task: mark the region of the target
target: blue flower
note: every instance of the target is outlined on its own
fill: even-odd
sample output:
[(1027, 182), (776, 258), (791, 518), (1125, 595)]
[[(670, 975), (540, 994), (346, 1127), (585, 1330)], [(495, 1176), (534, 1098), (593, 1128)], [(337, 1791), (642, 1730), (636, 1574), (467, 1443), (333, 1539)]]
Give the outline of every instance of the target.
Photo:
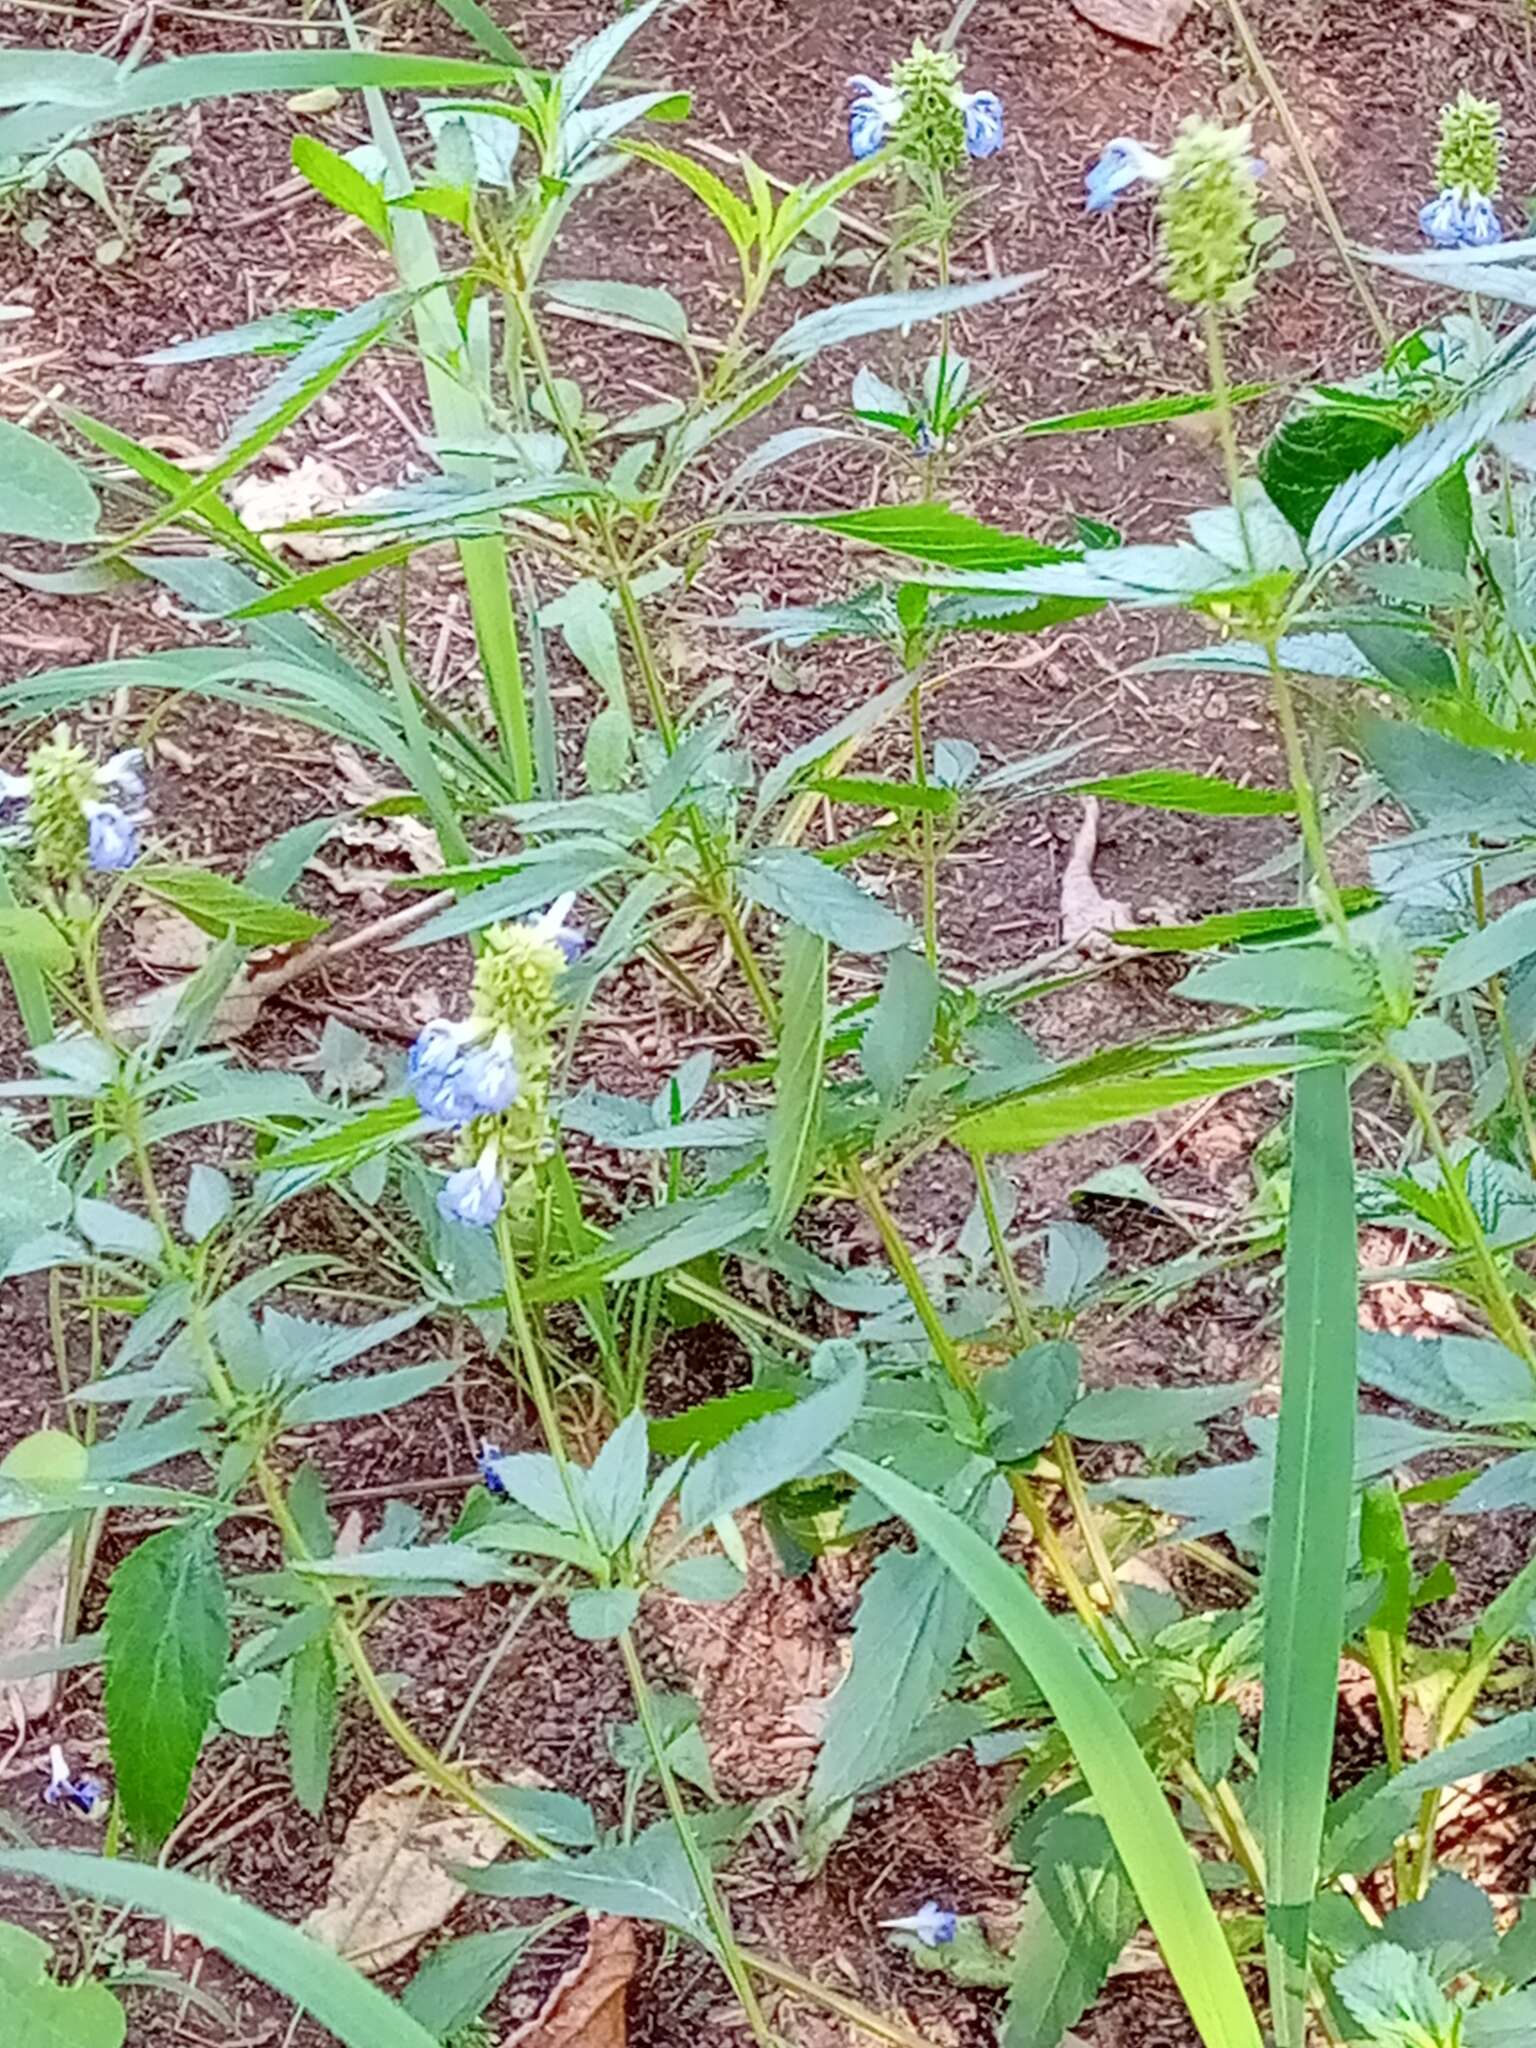
[(1491, 246), (1503, 240), (1502, 225), (1490, 200), (1481, 193), (1471, 192), (1467, 196), (1463, 211), (1461, 239), (1463, 246), (1475, 248)]
[(462, 1168), (450, 1175), (437, 1196), (438, 1210), (445, 1220), (488, 1229), (496, 1220), (504, 1203), (504, 1191), (499, 1172), (495, 1142), (485, 1147), (475, 1165)]
[(1485, 247), (1499, 243), (1503, 238), (1502, 226), (1490, 198), (1469, 187), (1447, 187), (1422, 207), (1418, 217), (1421, 232), (1438, 248)]
[(466, 1122), (474, 1109), (462, 1107), (459, 1087), (467, 1046), (471, 1042), (472, 1028), (440, 1018), (428, 1024), (418, 1036), (407, 1057), (407, 1079), (422, 1113), (435, 1121), (455, 1126)]
[(510, 1034), (500, 1029), (490, 1043), (469, 1052), (451, 1072), (451, 1088), (456, 1114), (451, 1121), (464, 1122), (475, 1116), (499, 1114), (512, 1106), (519, 1093), (519, 1078)]
[(476, 1466), (483, 1484), (488, 1492), (496, 1497), (507, 1498), (507, 1488), (495, 1470), (497, 1463), (504, 1454), (500, 1446), (488, 1439), (482, 1439), (476, 1461)]
[(530, 926), (535, 937), (553, 944), (563, 953), (568, 964), (574, 961), (585, 949), (587, 942), (580, 930), (565, 923), (576, 901), (575, 892), (566, 892), (557, 898)]
[(927, 421), (920, 421), (916, 428), (913, 443), (915, 452), (921, 456), (927, 457), (937, 452), (941, 442)]
[(31, 796), (31, 785), (28, 776), (0, 772), (0, 824), (14, 823), (20, 818)]
[(945, 1945), (955, 1940), (958, 1929), (958, 1915), (931, 1900), (924, 1903), (915, 1914), (898, 1919), (882, 1921), (880, 1925), (891, 1930), (913, 1934), (925, 1947), (936, 1947)]
[(961, 95), (960, 104), (964, 115), (966, 148), (970, 156), (977, 159), (991, 156), (1001, 150), (1004, 140), (1004, 111), (1000, 98), (989, 90)]
[(1448, 248), (1461, 246), (1463, 226), (1463, 211), (1459, 197), (1453, 189), (1447, 189), (1425, 204), (1418, 216), (1420, 229), (1429, 241), (1437, 247)]
[(44, 1801), (51, 1806), (68, 1806), (89, 1818), (97, 1806), (105, 1797), (104, 1789), (99, 1780), (86, 1774), (76, 1779), (71, 1774), (62, 1748), (56, 1744), (50, 1747), (49, 1757), (50, 1779), (42, 1794)]
[(1094, 213), (1110, 210), (1122, 195), (1143, 183), (1160, 183), (1167, 175), (1169, 162), (1132, 137), (1123, 136), (1111, 140), (1085, 175), (1085, 212)]
[(131, 867), (138, 856), (140, 846), (138, 828), (124, 811), (115, 805), (90, 803), (84, 808), (88, 822), (88, 856), (91, 869), (98, 871), (120, 871)]
[(142, 749), (132, 748), (115, 753), (97, 772), (97, 781), (104, 789), (115, 792), (127, 807), (136, 808), (143, 804), (146, 793), (144, 774), (145, 755)]
[(854, 94), (849, 107), (849, 145), (851, 156), (861, 160), (874, 154), (883, 146), (901, 115), (903, 104), (901, 95), (891, 86), (863, 73), (849, 78), (848, 88)]

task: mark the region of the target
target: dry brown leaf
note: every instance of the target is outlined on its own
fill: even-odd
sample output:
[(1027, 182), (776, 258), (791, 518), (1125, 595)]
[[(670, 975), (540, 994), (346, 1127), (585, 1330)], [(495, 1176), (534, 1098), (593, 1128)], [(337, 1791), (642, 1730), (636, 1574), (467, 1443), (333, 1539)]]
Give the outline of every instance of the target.
[(136, 957), (146, 966), (161, 970), (192, 971), (204, 963), (214, 943), (209, 934), (167, 905), (149, 903), (134, 918), (131, 930), (131, 941)]
[[(108, 1019), (115, 1034), (129, 1044), (141, 1041), (165, 1025), (174, 1013), (190, 976), (185, 976), (148, 991), (113, 1008)], [(230, 1043), (246, 1035), (254, 1026), (265, 998), (260, 990), (249, 985), (243, 973), (236, 978), (220, 1000), (203, 1035), (203, 1043)]]
[(588, 1948), (580, 1961), (562, 1976), (538, 2014), (503, 2039), (502, 2048), (627, 2048), (627, 1993), (637, 1965), (638, 1949), (633, 1924), (626, 1920), (604, 1916), (590, 1916)]
[(330, 461), (307, 454), (293, 470), (270, 476), (244, 475), (232, 485), (228, 496), (249, 531), (266, 536), (272, 548), (287, 550), (304, 562), (323, 563), (365, 550), (372, 544), (365, 533), (286, 533), (278, 531), (291, 523), (338, 513), (346, 508), (352, 489), (346, 475)]
[(367, 1796), (348, 1824), (324, 1902), (303, 1924), (307, 1935), (346, 1957), (367, 1975), (377, 1973), (411, 1953), (426, 1936), (441, 1926), (465, 1895), (465, 1888), (449, 1872), (452, 1865), (482, 1867), (494, 1861), (507, 1840), (504, 1831), (487, 1817), (450, 1808), (414, 1772)]
[(1165, 47), (1171, 43), (1189, 12), (1193, 0), (1071, 0), (1075, 10), (1095, 27), (1123, 40), (1147, 47)]
[[(0, 1605), (0, 1655), (8, 1659), (56, 1647), (60, 1639), (66, 1595), (70, 1546), (60, 1541), (38, 1560), (5, 1602)], [(0, 1728), (16, 1726), (14, 1702), (18, 1700), (28, 1723), (42, 1721), (51, 1710), (57, 1687), (57, 1673), (48, 1672), (0, 1686)], [(30, 1524), (23, 1520), (0, 1527), (0, 1554), (11, 1549), (29, 1532)]]

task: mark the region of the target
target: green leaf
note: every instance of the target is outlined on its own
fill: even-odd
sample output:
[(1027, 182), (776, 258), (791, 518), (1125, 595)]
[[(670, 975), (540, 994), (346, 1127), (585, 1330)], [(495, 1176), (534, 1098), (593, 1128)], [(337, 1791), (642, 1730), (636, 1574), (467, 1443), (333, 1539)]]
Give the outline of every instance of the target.
[(229, 878), (199, 868), (149, 863), (134, 868), (134, 882), (215, 938), (230, 933), (237, 945), (259, 947), (293, 944), (307, 940), (326, 928), (327, 920), (293, 907), (268, 900)]
[(1522, 902), (1503, 912), (1490, 923), (1454, 942), (1441, 958), (1430, 987), (1431, 1001), (1473, 989), (1536, 954), (1536, 902)]
[(967, 570), (1006, 570), (1073, 559), (1069, 554), (1022, 536), (1010, 534), (936, 502), (909, 506), (880, 506), (856, 512), (794, 517), (792, 523), (839, 534), (888, 552)]
[(54, 974), (67, 973), (73, 959), (73, 951), (68, 940), (42, 911), (26, 907), (0, 906), (0, 958), (29, 965)]
[(907, 1521), (981, 1606), (1044, 1695), (1106, 1823), (1111, 1838), (1206, 2048), (1261, 2048), (1259, 2031), (1222, 1930), (1175, 1817), (1135, 1738), (1063, 1624), (1050, 1614), (1018, 1569), (1007, 1564), (983, 1538), (925, 1492), (890, 1471), (845, 1453), (839, 1461), (856, 1480)]
[(616, 1639), (632, 1626), (639, 1611), (640, 1597), (637, 1591), (627, 1586), (604, 1589), (589, 1589), (572, 1594), (567, 1603), (567, 1617), (571, 1632), (581, 1640), (603, 1641)]
[(1104, 1822), (1090, 1813), (1064, 1813), (1049, 1821), (1032, 1856), (1036, 1873), (1025, 1902), (1014, 1946), (1007, 2016), (1001, 2033), (1001, 2048), (1055, 2048), (1099, 1993), (1111, 1968), (1140, 1923), (1141, 1911)]
[(1022, 1097), (992, 1105), (959, 1119), (955, 1132), (956, 1141), (963, 1146), (990, 1152), (1029, 1152), (1061, 1138), (1151, 1116), (1163, 1109), (1218, 1095), (1288, 1072), (1285, 1064), (1240, 1067), (1189, 1068), (1175, 1072), (1052, 1087), (1047, 1084)]
[(288, 1729), (291, 1780), (295, 1797), (306, 1812), (317, 1817), (323, 1809), (329, 1784), (336, 1725), (338, 1689), (335, 1659), (328, 1631), (305, 1643), (291, 1663)]
[(1370, 971), (1354, 956), (1327, 942), (1315, 943), (1283, 943), (1233, 955), (1196, 968), (1176, 985), (1175, 992), (1187, 999), (1265, 1010), (1320, 1012), (1351, 1018), (1368, 1014), (1377, 997)]
[(692, 1407), (675, 1416), (649, 1422), (650, 1447), (656, 1456), (670, 1460), (686, 1453), (711, 1449), (748, 1423), (795, 1405), (793, 1395), (785, 1388), (747, 1386)]
[(1152, 808), (1214, 816), (1264, 816), (1292, 814), (1296, 807), (1292, 791), (1245, 787), (1223, 777), (1168, 770), (1149, 770), (1076, 782), (1070, 786), (1073, 793), (1091, 794), (1118, 801)]
[(605, 1554), (615, 1552), (631, 1535), (646, 1497), (648, 1478), (648, 1430), (645, 1415), (634, 1409), (606, 1441), (591, 1467), (580, 1476), (580, 1487), (594, 1539)]
[(783, 944), (782, 1024), (775, 1073), (774, 1102), (768, 1128), (766, 1150), (770, 1207), (767, 1227), (773, 1236), (787, 1235), (815, 1170), (821, 1113), (827, 1001), (827, 940), (793, 923), (786, 927)]
[(749, 857), (737, 871), (742, 892), (748, 899), (847, 951), (870, 954), (887, 952), (909, 943), (914, 933), (907, 921), (866, 893), (849, 876), (797, 848), (771, 846)]
[(573, 280), (558, 279), (545, 281), (540, 288), (554, 304), (580, 312), (609, 316), (625, 324), (679, 343), (686, 341), (688, 333), (688, 315), (677, 299), (664, 288), (604, 280)]
[(400, 1996), (404, 2011), (427, 2027), (435, 2040), (446, 2043), (480, 2017), (527, 1952), (555, 1923), (552, 1919), (525, 1926), (513, 1926), (450, 1940), (430, 1953)]
[(1339, 484), (1324, 503), (1309, 537), (1308, 556), (1316, 568), (1338, 560), (1356, 547), (1386, 531), (1419, 498), (1481, 446), (1496, 425), (1526, 399), (1536, 378), (1536, 321), (1527, 320), (1497, 344), (1475, 381), (1467, 386), (1467, 400), (1457, 410), (1415, 434)]
[(1290, 2033), (1280, 2024), (1280, 2038), (1300, 2041), (1305, 2031), (1309, 1930), (1329, 1788), (1353, 1505), (1358, 1299), (1353, 1145), (1347, 1068), (1331, 1064), (1298, 1075), (1292, 1121), (1293, 1179), (1286, 1253), (1281, 1401), (1264, 1578), (1264, 1709), (1260, 1738), (1259, 1793), (1266, 1874), (1266, 1940), (1273, 2005), (1292, 2014)]
[(286, 1688), (281, 1677), (272, 1671), (261, 1671), (224, 1689), (215, 1700), (215, 1713), (220, 1726), (235, 1734), (254, 1739), (271, 1737), (278, 1727), (286, 1697)]
[(1207, 1783), (1214, 1786), (1229, 1774), (1235, 1757), (1240, 1728), (1240, 1717), (1235, 1703), (1229, 1700), (1202, 1703), (1196, 1710), (1193, 1731), (1196, 1768)]
[(904, 946), (890, 951), (885, 977), (860, 1041), (859, 1060), (865, 1074), (884, 1103), (893, 1102), (915, 1073), (932, 1042), (941, 990), (937, 978), (923, 954)]
[(488, 1801), (526, 1832), (535, 1833), (558, 1847), (581, 1848), (596, 1846), (597, 1832), (595, 1817), (586, 1803), (570, 1794), (538, 1787), (490, 1786), (483, 1788)]
[(28, 539), (66, 543), (89, 541), (96, 533), (100, 510), (95, 491), (79, 466), (48, 442), (9, 421), (0, 421), (0, 533)]
[(286, 1402), (283, 1413), (285, 1426), (304, 1427), (382, 1413), (407, 1403), (446, 1383), (457, 1369), (452, 1360), (363, 1375), (305, 1389)]
[(862, 1403), (866, 1378), (862, 1366), (857, 1365), (789, 1408), (746, 1424), (698, 1461), (685, 1476), (680, 1497), (680, 1516), (684, 1529), (698, 1529), (763, 1497), (818, 1466), (852, 1423)]
[(1513, 1422), (1536, 1423), (1536, 1384), (1523, 1360), (1495, 1340), (1456, 1334), (1426, 1338), (1362, 1329), (1359, 1333), (1359, 1372), (1366, 1384), (1411, 1405), (1458, 1423), (1507, 1424)]
[(1437, 1985), (1425, 1959), (1392, 1942), (1376, 1941), (1348, 1961), (1334, 1976), (1333, 1989), (1353, 2018), (1384, 2048), (1418, 2048), (1418, 2043), (1448, 2039), (1455, 2015), (1449, 1999)]
[(161, 1259), (162, 1247), (159, 1232), (149, 1220), (114, 1203), (83, 1196), (75, 1203), (75, 1221), (78, 1228), (95, 1249), (155, 1264)]
[(692, 158), (649, 141), (627, 140), (618, 145), (623, 153), (667, 171), (696, 196), (725, 228), (737, 250), (745, 256), (757, 239), (758, 227), (751, 209), (717, 175)]
[(617, 1283), (671, 1271), (713, 1251), (722, 1250), (750, 1232), (761, 1228), (767, 1216), (767, 1198), (761, 1186), (746, 1184), (724, 1195), (662, 1205), (652, 1212), (640, 1212), (626, 1221), (632, 1230), (642, 1217), (660, 1226), (644, 1246), (608, 1269), (608, 1278)]
[[(285, 1996), (349, 2048), (441, 2048), (432, 2035), (344, 1960), (294, 1928), (182, 1872), (134, 1862), (54, 1851), (0, 1852), (0, 1872), (58, 1886), (156, 1917), (182, 1928)], [(73, 2040), (67, 2048), (86, 2048)]]
[(229, 1217), (233, 1207), (233, 1191), (227, 1176), (217, 1169), (202, 1163), (195, 1163), (190, 1170), (183, 1208), (182, 1230), (193, 1243), (201, 1243)]
[(556, 1857), (499, 1864), (456, 1873), (472, 1892), (498, 1897), (523, 1898), (555, 1897), (594, 1912), (645, 1920), (681, 1931), (713, 1955), (714, 1943), (700, 1894), (675, 1826), (669, 1820), (646, 1829), (630, 1843), (606, 1846), (581, 1857)]
[[(480, 0), (437, 0), (449, 17), (482, 50), (499, 64), (522, 69), (525, 62), (505, 32), (494, 20)], [(439, 2033), (448, 2033), (453, 2029), (439, 2029)]]
[(408, 1586), (415, 1584), (480, 1586), (504, 1582), (507, 1572), (499, 1560), (466, 1543), (443, 1542), (409, 1546), (383, 1546), (345, 1556), (294, 1560), (289, 1568), (303, 1576), (327, 1580), (354, 1580), (363, 1584), (387, 1583)]
[(381, 242), (389, 242), (389, 215), (382, 187), (347, 159), (312, 136), (300, 133), (293, 138), (291, 151), (294, 168), (323, 197), (336, 208), (360, 220)]
[(67, 1986), (59, 1983), (49, 1974), (51, 1955), (47, 1942), (18, 1926), (0, 1922), (0, 2036), (22, 2048), (121, 2048), (126, 2036), (126, 2016), (119, 2002), (105, 1985), (88, 1975)]
[[(318, 87), (441, 90), (496, 87), (510, 81), (507, 67), (457, 59), (344, 51), (222, 51), (116, 71), (113, 90), (93, 99), (84, 118), (77, 102), (31, 104), (0, 122), (0, 156), (29, 153), (81, 126), (83, 120), (94, 124), (203, 100), (257, 93), (295, 93)], [(7, 65), (28, 52), (7, 52)]]
[(140, 1542), (113, 1571), (106, 1609), (106, 1712), (112, 1757), (124, 1813), (138, 1843), (148, 1851), (159, 1846), (179, 1819), (231, 1648), (228, 1602), (210, 1525), (193, 1523), (163, 1531)]
[[(842, 1802), (884, 1782), (898, 1763), (913, 1734), (940, 1700), (979, 1618), (977, 1604), (959, 1580), (930, 1551), (893, 1549), (882, 1552), (862, 1591), (854, 1624), (851, 1665), (830, 1703), (809, 1791), (808, 1822), (813, 1828)], [(1007, 1513), (1005, 1493), (985, 1509), (987, 1535), (995, 1542)], [(994, 1481), (989, 1473), (981, 1492), (990, 1494)]]
[(865, 335), (957, 313), (1015, 296), (1042, 273), (1010, 275), (971, 283), (875, 295), (842, 303), (801, 317), (769, 346), (767, 356), (806, 362), (820, 352)]
[(1016, 1463), (1033, 1455), (1061, 1428), (1077, 1402), (1081, 1379), (1081, 1358), (1077, 1346), (1059, 1339), (1030, 1346), (999, 1367), (987, 1372), (978, 1382), (978, 1392), (995, 1422), (989, 1442), (992, 1453), (1001, 1463)]
[(1259, 474), (1267, 493), (1303, 541), (1308, 537), (1324, 504), (1343, 481), (1393, 449), (1403, 439), (1403, 430), (1390, 414), (1315, 401), (1284, 422), (1267, 443), (1260, 458)]

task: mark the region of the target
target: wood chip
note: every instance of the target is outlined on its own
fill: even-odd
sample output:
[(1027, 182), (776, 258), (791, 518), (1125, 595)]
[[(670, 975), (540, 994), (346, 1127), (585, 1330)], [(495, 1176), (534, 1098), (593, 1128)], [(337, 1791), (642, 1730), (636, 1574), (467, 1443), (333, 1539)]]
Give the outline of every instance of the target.
[(1171, 43), (1190, 10), (1192, 0), (1071, 0), (1075, 10), (1095, 27), (1122, 40), (1146, 47), (1163, 48)]

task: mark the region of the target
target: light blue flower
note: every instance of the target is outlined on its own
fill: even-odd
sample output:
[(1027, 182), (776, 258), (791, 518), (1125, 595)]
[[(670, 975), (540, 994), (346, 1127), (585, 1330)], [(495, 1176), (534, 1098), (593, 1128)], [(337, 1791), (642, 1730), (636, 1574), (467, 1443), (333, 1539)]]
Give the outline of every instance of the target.
[(1085, 175), (1085, 212), (1094, 213), (1110, 210), (1121, 197), (1138, 185), (1160, 183), (1168, 174), (1168, 161), (1134, 138), (1123, 136), (1111, 140)]
[(453, 1121), (466, 1122), (474, 1116), (499, 1114), (512, 1106), (519, 1093), (519, 1078), (510, 1033), (500, 1029), (489, 1043), (470, 1050), (451, 1073), (451, 1083), (457, 1114)]
[(88, 1818), (106, 1795), (99, 1780), (85, 1774), (76, 1779), (71, 1773), (62, 1748), (56, 1744), (50, 1747), (49, 1758), (50, 1773), (49, 1782), (42, 1792), (43, 1801), (51, 1806), (69, 1806)]
[(92, 803), (84, 806), (88, 824), (88, 860), (92, 870), (107, 872), (124, 870), (132, 866), (140, 851), (139, 833), (136, 824), (117, 805)]
[(1503, 240), (1502, 225), (1491, 201), (1481, 193), (1472, 192), (1467, 195), (1463, 210), (1461, 242), (1463, 246), (1475, 248), (1491, 246)]
[(964, 115), (966, 148), (972, 158), (985, 158), (997, 153), (1004, 144), (1004, 112), (1001, 100), (995, 93), (986, 90), (961, 95), (960, 103)]
[(467, 1049), (476, 1034), (475, 1027), (440, 1018), (428, 1024), (418, 1036), (407, 1057), (406, 1077), (422, 1113), (435, 1121), (456, 1126), (468, 1121), (474, 1110), (460, 1106), (459, 1084)]
[(128, 808), (136, 809), (144, 803), (146, 792), (144, 777), (145, 754), (141, 748), (129, 748), (114, 754), (97, 772), (97, 781), (103, 789), (115, 793)]
[(583, 932), (566, 922), (576, 901), (575, 892), (566, 892), (557, 898), (530, 926), (535, 937), (553, 944), (563, 953), (568, 964), (578, 958), (585, 949), (587, 941)]
[(1447, 189), (1425, 204), (1418, 216), (1419, 226), (1426, 238), (1437, 247), (1451, 248), (1461, 246), (1463, 229), (1463, 211), (1460, 199), (1455, 190)]
[(450, 1175), (437, 1196), (438, 1211), (446, 1220), (480, 1228), (488, 1228), (495, 1223), (504, 1203), (504, 1190), (500, 1176), (495, 1141), (484, 1148), (477, 1162)]
[(0, 823), (14, 823), (21, 815), (30, 799), (31, 793), (30, 779), (26, 776), (0, 772)]
[(915, 1914), (901, 1918), (882, 1921), (880, 1925), (893, 1931), (913, 1934), (924, 1946), (935, 1947), (946, 1945), (955, 1939), (958, 1929), (958, 1917), (955, 1912), (941, 1907), (936, 1901), (931, 1900), (924, 1903)]
[(853, 96), (848, 111), (850, 153), (856, 159), (862, 160), (876, 153), (885, 143), (902, 112), (903, 103), (901, 94), (888, 84), (864, 74), (856, 74), (848, 80), (848, 87)]
[(482, 1439), (476, 1461), (476, 1466), (484, 1486), (491, 1495), (503, 1498), (507, 1497), (507, 1488), (495, 1469), (497, 1464), (504, 1454), (501, 1447), (490, 1439)]

